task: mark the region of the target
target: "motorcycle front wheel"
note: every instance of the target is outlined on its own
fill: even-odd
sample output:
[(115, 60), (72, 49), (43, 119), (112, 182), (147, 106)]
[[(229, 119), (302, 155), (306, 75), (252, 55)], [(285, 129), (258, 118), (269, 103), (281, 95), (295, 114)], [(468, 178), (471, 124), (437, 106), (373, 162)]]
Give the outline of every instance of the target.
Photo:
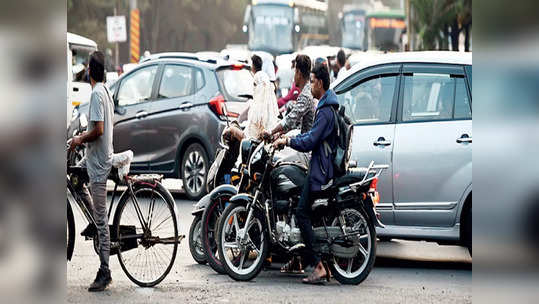
[(229, 276), (235, 280), (240, 281), (249, 281), (256, 277), (260, 272), (269, 253), (269, 241), (265, 231), (267, 231), (267, 225), (263, 213), (254, 209), (249, 223), (246, 223), (248, 215), (248, 211), (244, 205), (240, 204), (229, 204), (225, 209), (219, 220), (217, 232), (218, 242), (217, 240), (219, 255), (222, 260), (224, 268)]
[(362, 208), (349, 208), (341, 211), (340, 216), (333, 220), (332, 226), (342, 227), (341, 218), (345, 221), (345, 226), (353, 231), (360, 231), (359, 240), (359, 250), (356, 256), (352, 258), (345, 258), (333, 257), (333, 261), (328, 261), (335, 279), (342, 284), (351, 284), (355, 285), (359, 284), (366, 279), (371, 271), (375, 261), (376, 255), (376, 232), (374, 224), (366, 213)]

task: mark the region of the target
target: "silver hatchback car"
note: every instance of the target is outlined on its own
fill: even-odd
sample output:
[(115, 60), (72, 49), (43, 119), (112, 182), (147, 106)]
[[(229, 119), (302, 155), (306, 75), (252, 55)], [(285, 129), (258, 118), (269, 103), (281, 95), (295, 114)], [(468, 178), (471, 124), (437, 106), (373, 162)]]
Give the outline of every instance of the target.
[(359, 166), (367, 166), (370, 161), (387, 164), (391, 167), (382, 173), (378, 183), (380, 203), (376, 206), (386, 227), (376, 230), (381, 241), (393, 238), (436, 241), (441, 244), (459, 244), (467, 247), (471, 254), (472, 246), (472, 54), (453, 52), (407, 52), (387, 54), (371, 57), (351, 68), (346, 75), (332, 84), (341, 105), (345, 106), (346, 113), (354, 123), (351, 159), (357, 161)]

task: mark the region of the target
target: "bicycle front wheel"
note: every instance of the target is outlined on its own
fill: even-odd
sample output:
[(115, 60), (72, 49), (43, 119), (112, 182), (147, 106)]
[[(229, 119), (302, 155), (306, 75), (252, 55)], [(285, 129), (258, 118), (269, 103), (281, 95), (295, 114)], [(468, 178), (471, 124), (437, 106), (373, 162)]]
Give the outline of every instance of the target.
[(162, 281), (170, 271), (174, 263), (179, 242), (177, 221), (175, 209), (175, 202), (170, 193), (159, 183), (153, 185), (146, 183), (135, 183), (132, 187), (134, 196), (127, 189), (120, 200), (114, 218), (114, 228), (117, 238), (119, 247), (118, 252), (118, 259), (123, 270), (131, 281), (142, 287), (153, 287)]

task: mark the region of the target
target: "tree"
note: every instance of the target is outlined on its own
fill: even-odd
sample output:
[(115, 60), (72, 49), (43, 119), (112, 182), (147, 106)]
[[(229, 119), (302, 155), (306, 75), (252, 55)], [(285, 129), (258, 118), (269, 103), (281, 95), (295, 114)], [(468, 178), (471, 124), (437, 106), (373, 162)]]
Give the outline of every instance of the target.
[(452, 50), (459, 50), (459, 37), (462, 31), (464, 31), (465, 37), (465, 45), (466, 51), (469, 51), (469, 42), (472, 17), (472, 0), (411, 0), (414, 9), (415, 17), (413, 21), (415, 26), (418, 30), (418, 34), (421, 42), (421, 48), (428, 50), (438, 49), (445, 50), (449, 50), (448, 40), (451, 39), (451, 44)]
[(455, 16), (457, 5), (457, 1), (453, 0), (411, 0), (414, 10), (414, 27), (419, 30), (417, 31), (421, 42), (421, 49), (428, 50), (435, 50), (438, 43), (439, 48), (444, 49), (446, 48), (447, 34), (448, 30), (447, 26)]
[[(246, 43), (246, 37), (241, 30), (245, 8), (250, 0), (165, 0), (137, 0), (137, 6), (140, 11), (140, 49), (141, 53), (148, 49), (151, 53), (167, 51), (194, 51), (221, 50), (228, 43)], [(117, 5), (119, 15), (125, 15), (129, 27), (129, 0), (124, 0), (67, 0), (68, 31), (82, 35), (96, 41), (100, 49), (110, 48), (114, 45), (107, 43), (106, 30), (106, 16), (113, 15), (114, 6)], [(120, 62), (129, 62), (129, 43), (120, 43)]]

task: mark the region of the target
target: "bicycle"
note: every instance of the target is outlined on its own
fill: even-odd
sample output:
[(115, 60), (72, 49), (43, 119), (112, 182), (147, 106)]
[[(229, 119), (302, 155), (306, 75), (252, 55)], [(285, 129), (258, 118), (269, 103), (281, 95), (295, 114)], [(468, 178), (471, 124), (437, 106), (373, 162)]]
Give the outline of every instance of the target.
[[(111, 202), (108, 212), (109, 222), (115, 200), (118, 185), (126, 185), (126, 190), (121, 194), (114, 212), (113, 224), (109, 225), (111, 242), (111, 248), (110, 255), (118, 255), (118, 259), (122, 269), (130, 280), (141, 287), (151, 287), (157, 285), (168, 275), (175, 261), (178, 245), (185, 236), (178, 234), (178, 228), (175, 202), (169, 191), (161, 184), (162, 176), (158, 175), (126, 175), (122, 179), (118, 173), (118, 169), (113, 168), (109, 177), (115, 184)], [(71, 260), (73, 254), (75, 242), (75, 220), (70, 201), (69, 193), (88, 222), (95, 224), (93, 215), (78, 192), (83, 185), (87, 184), (89, 180), (86, 169), (80, 166), (68, 166), (67, 173), (67, 259)], [(97, 234), (93, 237), (86, 237), (87, 240), (93, 239), (95, 252), (98, 252)]]

